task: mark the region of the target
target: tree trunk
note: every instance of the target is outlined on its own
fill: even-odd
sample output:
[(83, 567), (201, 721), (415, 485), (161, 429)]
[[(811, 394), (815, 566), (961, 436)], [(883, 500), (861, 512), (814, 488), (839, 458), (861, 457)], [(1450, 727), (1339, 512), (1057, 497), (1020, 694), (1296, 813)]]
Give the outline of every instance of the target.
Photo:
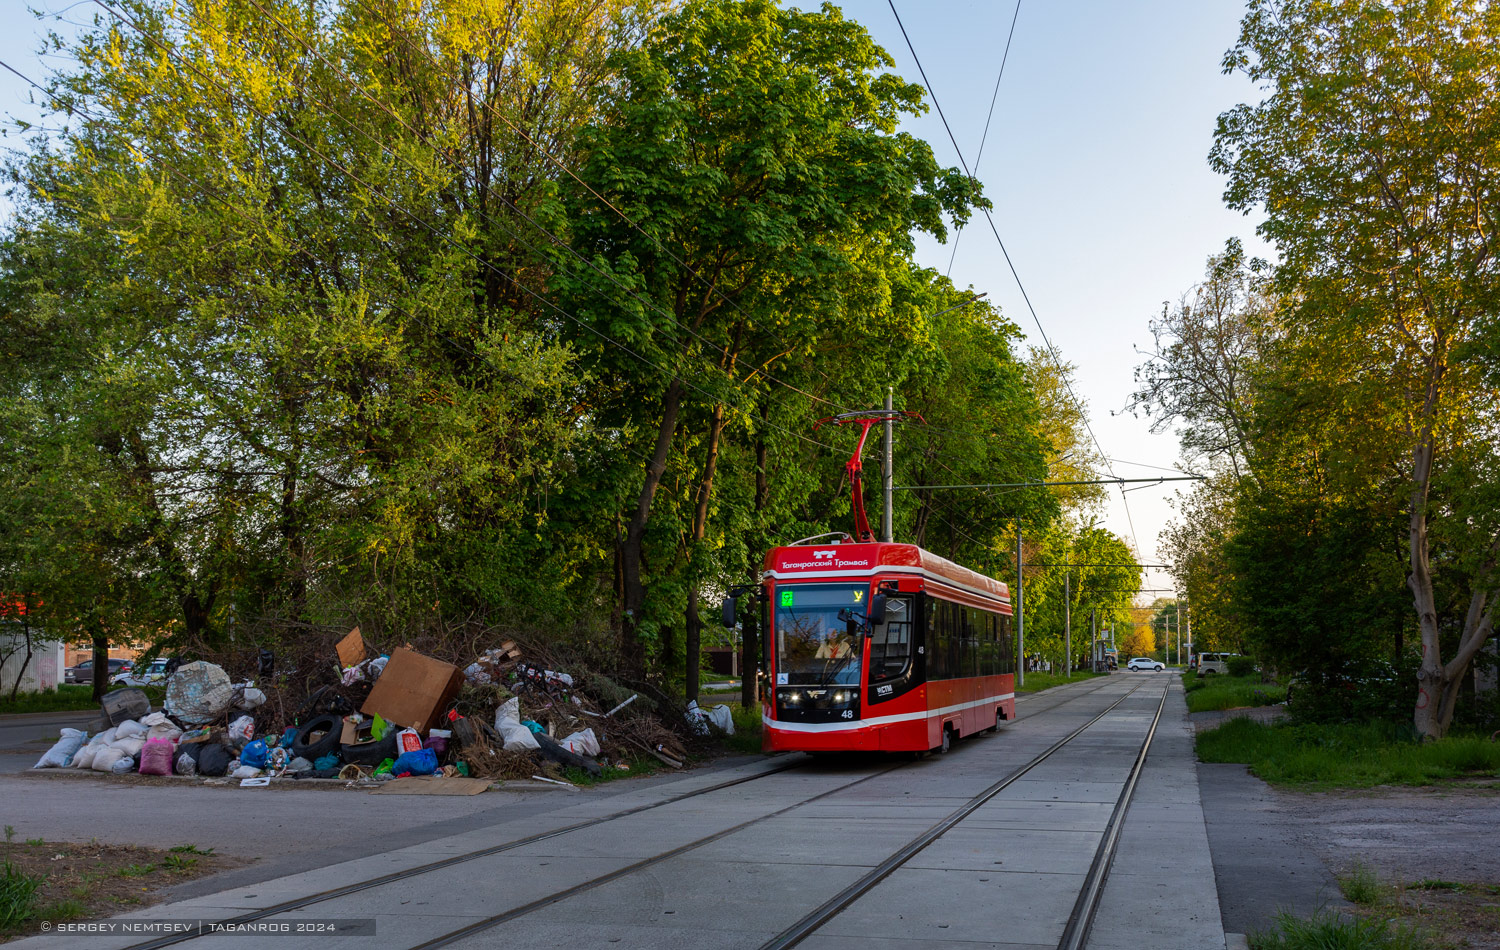
[[(750, 601), (742, 626), (742, 649), (741, 666), (742, 676), (741, 705), (746, 709), (752, 708), (759, 698), (758, 661), (760, 632), (759, 627), (759, 597), (763, 595), (763, 590), (757, 588), (756, 597)], [(756, 482), (754, 504), (757, 528), (768, 497), (768, 483), (766, 467), (766, 446), (762, 436), (755, 443), (756, 471)], [(759, 574), (752, 562), (752, 575), (758, 580)]]
[(648, 464), (636, 507), (627, 524), (621, 551), (621, 565), (624, 606), (622, 618), (622, 664), (627, 674), (638, 679), (645, 679), (645, 653), (638, 632), (645, 601), (645, 591), (642, 577), (643, 543), (655, 494), (665, 470), (670, 448), (675, 435), (682, 395), (682, 384), (674, 377), (664, 394), (662, 412), (655, 449), (651, 460)]
[(101, 702), (108, 688), (109, 668), (109, 648), (108, 637), (102, 626), (95, 621), (92, 625), (91, 633), (92, 653), (92, 697), (94, 702)]
[(701, 651), (701, 635), (702, 625), (698, 608), (699, 586), (697, 575), (692, 563), (696, 555), (696, 549), (705, 536), (708, 513), (724, 421), (724, 407), (719, 403), (712, 410), (706, 456), (702, 478), (698, 487), (689, 546), (689, 569), (692, 575), (688, 591), (685, 636), (685, 698), (690, 701), (697, 699), (700, 683)]

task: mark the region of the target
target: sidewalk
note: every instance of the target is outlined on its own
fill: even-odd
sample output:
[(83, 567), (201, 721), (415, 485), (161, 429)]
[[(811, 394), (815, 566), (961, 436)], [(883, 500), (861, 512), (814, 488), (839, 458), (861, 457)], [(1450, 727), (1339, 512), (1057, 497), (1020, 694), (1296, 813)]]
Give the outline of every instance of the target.
[(1171, 685), (1150, 752), (1125, 819), (1116, 854), (1087, 945), (1094, 950), (1224, 950), (1226, 943), (1200, 790), (1192, 732), (1180, 682)]

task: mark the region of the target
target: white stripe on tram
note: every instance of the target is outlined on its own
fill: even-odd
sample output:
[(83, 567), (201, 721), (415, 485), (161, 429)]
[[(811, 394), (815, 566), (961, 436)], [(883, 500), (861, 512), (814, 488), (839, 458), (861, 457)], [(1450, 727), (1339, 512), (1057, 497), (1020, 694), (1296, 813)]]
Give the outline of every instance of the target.
[(762, 715), (763, 726), (785, 732), (801, 732), (806, 733), (854, 731), (866, 727), (929, 719), (972, 708), (989, 705), (1014, 698), (1015, 694), (1011, 692), (975, 701), (944, 707), (934, 710), (875, 717), (847, 722), (819, 723), (795, 723), (769, 719), (763, 708)]

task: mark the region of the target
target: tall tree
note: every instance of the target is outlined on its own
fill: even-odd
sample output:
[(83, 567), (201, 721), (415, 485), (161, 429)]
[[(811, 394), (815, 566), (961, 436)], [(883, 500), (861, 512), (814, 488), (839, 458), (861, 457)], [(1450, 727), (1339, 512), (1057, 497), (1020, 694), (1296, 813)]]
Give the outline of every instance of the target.
[[(1464, 355), (1482, 320), (1500, 308), (1500, 274), (1494, 266), (1500, 166), (1500, 99), (1492, 79), (1500, 64), (1500, 9), (1479, 0), (1427, 0), (1400, 4), (1365, 0), (1252, 0), (1237, 45), (1226, 55), (1225, 71), (1242, 70), (1268, 92), (1260, 104), (1239, 106), (1221, 116), (1210, 161), (1230, 178), (1226, 198), (1237, 209), (1263, 208), (1267, 217), (1258, 230), (1279, 247), (1278, 289), (1288, 296), (1283, 321), (1290, 340), (1346, 361), (1352, 396), (1369, 411), (1352, 437), (1396, 438), (1402, 449), (1409, 578), (1422, 646), (1413, 724), (1424, 737), (1441, 737), (1451, 723), (1461, 681), (1474, 655), (1493, 632), (1495, 582), (1500, 533), (1484, 482), (1496, 453), (1496, 391)], [(1459, 633), (1445, 650), (1439, 587), (1459, 590)]]

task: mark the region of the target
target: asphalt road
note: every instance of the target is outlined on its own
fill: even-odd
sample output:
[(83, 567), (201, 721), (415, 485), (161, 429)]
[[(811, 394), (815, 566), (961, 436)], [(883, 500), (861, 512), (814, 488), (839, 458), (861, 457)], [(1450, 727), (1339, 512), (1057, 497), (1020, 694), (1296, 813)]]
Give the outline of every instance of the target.
[(61, 728), (66, 727), (90, 730), (98, 721), (101, 715), (96, 711), (43, 713), (0, 716), (0, 774), (21, 772), (31, 768), (59, 736)]

